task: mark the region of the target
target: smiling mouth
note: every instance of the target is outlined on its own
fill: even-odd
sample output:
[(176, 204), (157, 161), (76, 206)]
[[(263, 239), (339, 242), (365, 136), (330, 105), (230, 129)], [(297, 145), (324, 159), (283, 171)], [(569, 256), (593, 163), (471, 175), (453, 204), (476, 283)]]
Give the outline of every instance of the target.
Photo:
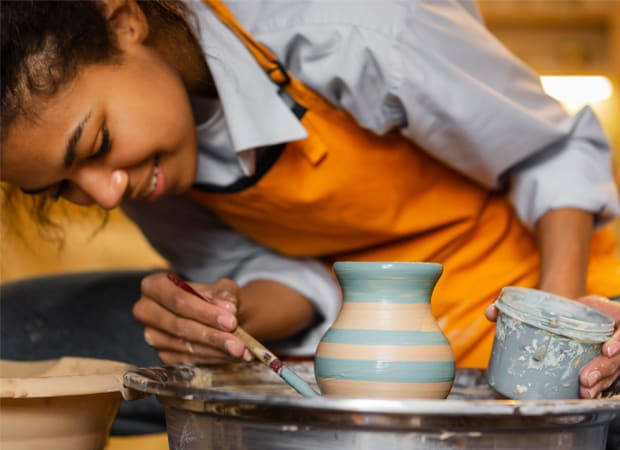
[(159, 165), (160, 159), (158, 154), (156, 157), (155, 155), (154, 167), (152, 176), (150, 184), (147, 190), (144, 194), (144, 197), (148, 197), (153, 194), (157, 185), (158, 176), (159, 172)]

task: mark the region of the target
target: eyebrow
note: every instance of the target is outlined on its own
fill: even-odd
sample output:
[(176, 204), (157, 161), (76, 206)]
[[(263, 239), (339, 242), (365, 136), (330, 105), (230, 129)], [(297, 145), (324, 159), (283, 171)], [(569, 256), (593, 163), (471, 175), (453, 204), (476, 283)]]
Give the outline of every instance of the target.
[(65, 155), (63, 163), (63, 167), (67, 169), (72, 165), (75, 160), (76, 156), (76, 147), (79, 140), (83, 132), (84, 127), (92, 115), (90, 110), (86, 115), (75, 128), (68, 139), (67, 144), (65, 150)]
[[(76, 158), (76, 150), (77, 144), (82, 135), (85, 126), (92, 115), (92, 111), (88, 111), (87, 113), (74, 129), (69, 138), (65, 147), (63, 162), (63, 168), (67, 169), (72, 166)], [(21, 189), (23, 193), (32, 194), (38, 194), (47, 191), (55, 185), (51, 185), (40, 188), (32, 189)]]

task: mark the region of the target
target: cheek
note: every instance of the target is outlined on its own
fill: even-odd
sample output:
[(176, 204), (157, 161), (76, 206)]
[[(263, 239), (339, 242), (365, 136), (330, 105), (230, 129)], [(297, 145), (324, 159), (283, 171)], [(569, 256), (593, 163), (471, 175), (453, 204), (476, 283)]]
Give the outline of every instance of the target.
[[(30, 189), (45, 186), (56, 181), (55, 176), (51, 169), (50, 161), (55, 157), (50, 151), (44, 153), (45, 143), (54, 142), (55, 136), (43, 132), (41, 127), (35, 127), (28, 123), (18, 121), (12, 124), (1, 143), (0, 150), (0, 180), (21, 188)], [(63, 158), (60, 153), (57, 158)]]
[(29, 147), (15, 146), (3, 141), (0, 150), (0, 181), (5, 182), (14, 186), (28, 190), (35, 189), (50, 185), (56, 182), (62, 174), (50, 161), (49, 155), (32, 152), (31, 148), (41, 148), (41, 146), (37, 147)]
[(122, 145), (123, 149), (136, 155), (147, 156), (154, 153), (174, 153), (180, 148), (187, 146), (188, 142), (195, 141), (195, 128), (191, 112), (171, 104), (162, 98), (144, 102), (140, 105), (134, 104), (126, 108), (120, 113), (113, 115), (114, 121), (109, 123), (111, 136), (115, 145)]
[(129, 83), (125, 83), (122, 89), (115, 91), (114, 96), (107, 96), (107, 112), (106, 116), (112, 141), (112, 154), (120, 154), (113, 159), (119, 164), (136, 165), (146, 162), (156, 154), (162, 155), (167, 161), (164, 166), (168, 168), (169, 181), (175, 186), (185, 186), (191, 184), (195, 170), (197, 156), (195, 130), (195, 126), (189, 100), (182, 83), (164, 73), (156, 73), (161, 76), (143, 79), (139, 84), (139, 88), (128, 89)]
[(135, 121), (130, 123), (128, 122), (123, 123), (119, 126), (110, 125), (110, 132), (112, 147), (110, 160), (116, 165), (120, 167), (128, 167), (136, 165), (151, 157), (157, 150), (154, 137), (149, 131), (149, 127)]

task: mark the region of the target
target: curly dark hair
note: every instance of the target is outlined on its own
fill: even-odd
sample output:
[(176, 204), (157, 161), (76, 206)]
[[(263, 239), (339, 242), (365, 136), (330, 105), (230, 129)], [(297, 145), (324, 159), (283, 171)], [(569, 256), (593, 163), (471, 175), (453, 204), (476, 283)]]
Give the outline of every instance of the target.
[[(17, 116), (34, 118), (35, 112), (30, 108), (32, 99), (53, 96), (64, 85), (73, 79), (81, 68), (89, 64), (114, 62), (119, 53), (113, 32), (104, 14), (101, 2), (94, 0), (60, 1), (24, 0), (2, 0), (0, 4), (1, 61), (1, 103), (2, 139), (6, 136), (7, 131)], [(184, 2), (171, 0), (152, 0), (139, 2), (150, 24), (150, 41), (157, 41), (162, 34), (169, 40), (181, 34), (197, 52), (200, 48), (189, 22), (191, 14)]]
[(34, 113), (27, 106), (32, 98), (42, 96), (52, 96), (67, 82), (73, 79), (80, 67), (85, 64), (110, 61), (118, 52), (114, 40), (114, 35), (109, 32), (106, 19), (103, 15), (100, 4), (89, 1), (69, 2), (47, 1), (7, 1), (3, 0), (1, 4), (1, 33), (2, 51), (1, 80), (1, 99), (2, 135), (3, 141), (12, 122), (19, 116), (29, 116)]
[[(105, 16), (102, 3), (97, 0), (68, 0), (62, 1), (24, 0), (0, 0), (1, 70), (0, 138), (4, 142), (12, 125), (19, 119), (36, 120), (37, 103), (53, 96), (76, 76), (83, 67), (93, 64), (113, 64), (120, 60), (120, 51), (117, 45), (114, 32)], [(186, 56), (197, 56), (205, 64), (200, 46), (192, 28), (192, 13), (186, 4), (179, 0), (146, 0), (138, 2), (149, 23), (149, 35), (145, 44), (173, 47), (177, 53), (184, 52)], [(28, 208), (39, 223), (52, 225), (48, 218), (50, 198), (46, 196), (36, 196), (29, 200), (35, 204)], [(4, 205), (10, 205), (16, 203), (10, 199), (19, 191), (11, 186), (3, 185)], [(178, 45), (181, 39), (183, 45)]]

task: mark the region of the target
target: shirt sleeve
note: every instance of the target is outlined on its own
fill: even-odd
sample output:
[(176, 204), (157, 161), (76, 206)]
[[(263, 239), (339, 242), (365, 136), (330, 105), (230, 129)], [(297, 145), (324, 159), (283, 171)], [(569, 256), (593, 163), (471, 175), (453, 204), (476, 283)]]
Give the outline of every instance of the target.
[(588, 107), (572, 117), (553, 99), (544, 93), (538, 76), (504, 48), (483, 25), (478, 16), (455, 2), (422, 2), (410, 13), (408, 26), (402, 40), (403, 55), (411, 54), (402, 60), (402, 82), (396, 92), (401, 100), (407, 117), (403, 132), (441, 160), (493, 190), (510, 183), (510, 198), (522, 222), (531, 229), (540, 217), (552, 209), (567, 207), (577, 208), (593, 213), (599, 225), (620, 213), (617, 190), (612, 174), (610, 144), (597, 119)]
[[(231, 278), (241, 286), (258, 279), (278, 281), (297, 291), (312, 303), (316, 311), (316, 319), (312, 326), (295, 336), (272, 344), (273, 349), (291, 355), (313, 355), (322, 336), (336, 318), (341, 304), (340, 289), (326, 265), (314, 260), (289, 258), (271, 251), (254, 241), (232, 230), (203, 207), (185, 196), (170, 196), (152, 203), (137, 201), (124, 201), (123, 210), (140, 228), (150, 243), (170, 264), (172, 268), (190, 280), (207, 283), (211, 283), (223, 278)], [(169, 238), (174, 232), (174, 239)]]
[(544, 93), (538, 76), (504, 47), (485, 27), (473, 1), (443, 0), (441, 2), (419, 1), (381, 3), (368, 13), (378, 22), (374, 27), (366, 23), (320, 29), (296, 29), (298, 41), (315, 43), (316, 51), (306, 44), (297, 49), (282, 49), (294, 73), (333, 103), (350, 112), (362, 126), (380, 134), (396, 128), (424, 150), (447, 165), (490, 189), (510, 188), (509, 197), (522, 221), (531, 228), (542, 215), (554, 208), (573, 207), (594, 213), (600, 224), (620, 213), (617, 190), (612, 174), (610, 143), (589, 107), (571, 116), (553, 99)]
[(555, 145), (527, 159), (510, 171), (511, 184), (510, 198), (519, 216), (525, 224), (532, 228), (539, 218), (551, 209), (560, 208), (575, 208), (594, 213), (596, 228), (600, 227), (620, 213), (617, 187), (611, 174), (607, 141), (600, 138), (604, 135), (595, 116), (589, 107), (584, 107), (569, 123), (575, 128), (570, 131), (570, 138)]

